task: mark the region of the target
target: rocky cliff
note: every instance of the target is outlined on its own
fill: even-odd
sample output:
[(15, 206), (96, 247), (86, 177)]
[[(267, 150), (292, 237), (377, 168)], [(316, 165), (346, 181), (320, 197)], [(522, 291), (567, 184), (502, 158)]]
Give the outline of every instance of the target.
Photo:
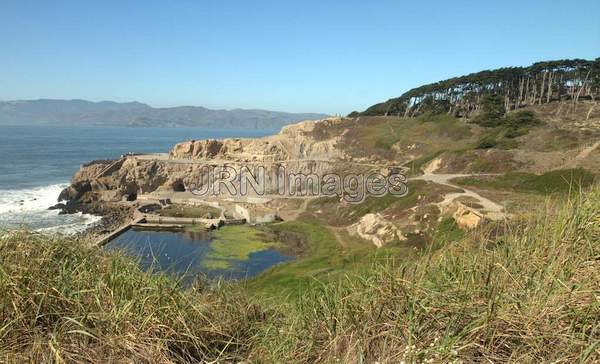
[(276, 135), (254, 139), (233, 139), (215, 140), (187, 141), (175, 145), (168, 155), (172, 159), (213, 159), (233, 161), (245, 161), (272, 162), (298, 160), (338, 160), (344, 157), (343, 149), (340, 145), (341, 136), (337, 135), (319, 141), (315, 136), (315, 128), (318, 123), (323, 127), (339, 124), (341, 119), (333, 118), (319, 121), (306, 121), (285, 127)]
[(340, 135), (324, 138), (316, 138), (314, 133), (316, 124), (334, 125), (341, 119), (326, 119), (319, 121), (307, 121), (283, 128), (281, 132), (272, 136), (254, 139), (235, 139), (188, 141), (175, 145), (167, 155), (127, 156), (115, 161), (97, 161), (86, 164), (72, 177), (71, 185), (61, 193), (61, 199), (68, 200), (72, 210), (88, 208), (98, 202), (116, 203), (129, 200), (134, 201), (138, 195), (151, 193), (157, 191), (170, 191), (179, 192), (189, 190), (207, 179), (205, 166), (225, 164), (237, 168), (250, 165), (255, 166), (260, 165), (269, 169), (284, 165), (290, 172), (319, 173), (323, 174), (340, 167), (338, 162), (345, 159), (344, 149), (339, 146)]
[[(502, 219), (510, 215), (510, 210), (540, 203), (539, 194), (548, 193), (545, 186), (559, 186), (575, 182), (568, 176), (583, 176), (587, 181), (600, 171), (600, 113), (593, 103), (581, 103), (575, 107), (570, 104), (557, 103), (527, 109), (540, 119), (537, 125), (509, 129), (501, 127), (489, 128), (445, 114), (406, 118), (379, 116), (375, 117), (331, 118), (318, 121), (307, 121), (285, 127), (276, 135), (253, 139), (191, 140), (176, 144), (166, 155), (130, 155), (114, 161), (95, 161), (83, 166), (73, 177), (72, 183), (60, 196), (68, 202), (62, 208), (68, 211), (105, 212), (113, 208), (131, 208), (141, 199), (181, 196), (185, 201), (198, 197), (189, 192), (209, 183), (208, 166), (226, 166), (236, 169), (262, 167), (267, 170), (267, 194), (277, 188), (276, 180), (271, 178), (282, 165), (288, 173), (321, 176), (335, 172), (339, 174), (376, 172), (386, 175), (401, 169), (411, 177), (407, 198), (367, 198), (359, 204), (349, 204), (336, 197), (322, 197), (300, 202), (282, 198), (277, 200), (256, 198), (232, 209), (254, 209), (247, 204), (260, 204), (260, 211), (273, 211), (287, 218), (307, 217), (316, 219), (380, 246), (393, 241), (420, 241), (430, 239), (445, 218), (453, 219), (459, 229), (471, 229), (486, 221)], [(232, 195), (226, 192), (216, 197), (222, 201), (231, 201)], [(464, 176), (473, 178), (462, 184), (452, 180)]]

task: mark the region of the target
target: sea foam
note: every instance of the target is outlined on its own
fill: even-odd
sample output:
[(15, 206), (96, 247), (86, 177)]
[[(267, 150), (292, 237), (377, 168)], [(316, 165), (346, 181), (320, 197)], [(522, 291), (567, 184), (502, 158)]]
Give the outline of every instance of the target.
[(56, 204), (61, 191), (69, 185), (65, 184), (54, 184), (52, 185), (16, 190), (0, 190), (0, 228), (18, 228), (23, 227), (42, 232), (54, 233), (71, 234), (83, 231), (100, 220), (102, 217), (79, 213), (77, 214), (60, 215), (58, 210), (48, 210), (48, 208)]

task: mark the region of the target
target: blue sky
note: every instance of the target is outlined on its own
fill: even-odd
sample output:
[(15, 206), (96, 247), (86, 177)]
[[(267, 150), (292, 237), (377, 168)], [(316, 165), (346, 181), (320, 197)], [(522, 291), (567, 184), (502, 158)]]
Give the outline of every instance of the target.
[(283, 0), (253, 1), (49, 1), (1, 0), (0, 5), (0, 100), (43, 98), (80, 98), (92, 100), (139, 101), (156, 106), (197, 105), (213, 108), (257, 108), (301, 112), (347, 113), (396, 96), (415, 86), (484, 69), (529, 64), (539, 60), (600, 57), (600, 0), (552, 1), (355, 1), (287, 1)]

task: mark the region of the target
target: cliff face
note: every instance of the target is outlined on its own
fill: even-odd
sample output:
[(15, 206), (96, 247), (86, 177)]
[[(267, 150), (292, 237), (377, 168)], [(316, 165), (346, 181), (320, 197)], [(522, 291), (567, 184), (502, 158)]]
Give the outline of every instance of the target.
[(71, 186), (63, 191), (60, 199), (86, 204), (102, 201), (112, 203), (127, 200), (135, 200), (139, 195), (160, 191), (170, 191), (177, 192), (189, 190), (206, 181), (208, 177), (206, 167), (210, 165), (225, 165), (238, 169), (250, 166), (262, 166), (269, 171), (282, 165), (291, 173), (312, 173), (325, 174), (339, 168), (338, 162), (345, 158), (344, 150), (339, 145), (340, 135), (324, 138), (315, 137), (314, 129), (317, 123), (332, 124), (340, 123), (340, 119), (327, 119), (319, 122), (309, 121), (286, 127), (277, 135), (255, 139), (233, 139), (190, 141), (183, 142), (174, 146), (167, 156), (126, 156), (117, 161), (97, 161), (85, 165), (73, 176)]
[(235, 139), (188, 141), (175, 145), (169, 153), (171, 159), (216, 159), (221, 160), (271, 162), (309, 159), (316, 160), (333, 160), (343, 158), (344, 154), (340, 145), (341, 136), (335, 136), (322, 140), (317, 140), (314, 133), (317, 123), (322, 123), (326, 125), (332, 125), (341, 122), (341, 119), (327, 119), (320, 121), (306, 121), (283, 128), (279, 134), (259, 139)]

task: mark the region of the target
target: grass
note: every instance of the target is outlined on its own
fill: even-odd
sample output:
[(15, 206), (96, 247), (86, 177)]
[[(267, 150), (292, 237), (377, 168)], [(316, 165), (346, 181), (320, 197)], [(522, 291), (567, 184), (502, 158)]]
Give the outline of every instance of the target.
[(270, 227), (283, 241), (296, 240), (305, 245), (303, 252), (297, 259), (288, 263), (275, 266), (265, 271), (250, 281), (245, 283), (248, 290), (263, 297), (280, 299), (284, 297), (290, 301), (295, 301), (301, 297), (302, 293), (324, 282), (331, 282), (351, 272), (355, 273), (368, 271), (373, 265), (388, 262), (402, 251), (404, 257), (412, 256), (413, 252), (401, 244), (390, 244), (384, 248), (378, 249), (366, 242), (346, 236), (342, 245), (332, 230), (313, 218), (271, 225)]
[[(408, 188), (408, 192), (406, 196), (396, 196), (391, 194), (387, 194), (379, 197), (369, 196), (360, 204), (340, 204), (338, 197), (323, 197), (311, 202), (309, 208), (311, 217), (316, 217), (334, 226), (342, 226), (351, 224), (356, 222), (364, 215), (370, 213), (376, 213), (382, 211), (391, 206), (406, 207), (413, 206), (416, 202), (418, 193), (416, 187), (420, 182), (411, 181), (407, 183)], [(318, 215), (313, 211), (322, 211)]]
[(414, 174), (421, 173), (423, 168), (429, 163), (442, 154), (447, 150), (440, 150), (428, 155), (412, 160), (404, 166), (410, 169), (410, 174)]
[(405, 210), (416, 205), (420, 194), (431, 193), (427, 189), (426, 183), (422, 181), (409, 181), (406, 183), (408, 188), (406, 196), (396, 196), (392, 194), (388, 194), (379, 197), (371, 196), (367, 196), (363, 202), (354, 204), (340, 204), (338, 197), (327, 197), (319, 198), (311, 202), (307, 211), (304, 215), (324, 222), (329, 225), (336, 226), (346, 226), (355, 223), (366, 214), (371, 213), (377, 213), (392, 207), (398, 210)]
[(598, 362), (600, 358), (600, 259), (600, 191), (596, 191), (560, 206), (551, 203), (541, 208), (538, 215), (529, 219), (472, 233), (460, 242), (426, 254), (413, 261), (406, 261), (396, 268), (381, 266), (369, 274), (351, 275), (333, 282), (320, 284), (307, 291), (300, 301), (289, 310), (283, 329), (267, 339), (269, 352), (293, 362), (417, 362), (421, 363), (492, 362), (530, 363), (537, 362), (576, 363)]
[(418, 152), (425, 156), (444, 149), (451, 150), (468, 146), (473, 133), (470, 126), (449, 115), (443, 114), (441, 115), (429, 115), (415, 118), (377, 117), (365, 117), (351, 127), (345, 137), (349, 146), (351, 145), (350, 152), (361, 151), (357, 156), (374, 155), (386, 158), (396, 158), (398, 152), (394, 150), (393, 145), (398, 145), (405, 148), (414, 144), (419, 146)]
[(505, 174), (501, 176), (491, 178), (471, 177), (465, 177), (456, 179), (457, 183), (465, 185), (504, 190), (511, 190), (516, 192), (546, 194), (557, 193), (565, 194), (570, 192), (574, 193), (593, 184), (595, 179), (593, 174), (580, 167), (575, 169), (566, 169), (547, 172), (541, 175), (521, 172), (513, 172)]
[(438, 225), (433, 237), (433, 242), (439, 246), (448, 242), (457, 242), (462, 240), (465, 236), (465, 232), (459, 228), (454, 219), (450, 217), (443, 217)]
[[(518, 216), (508, 223), (498, 223), (458, 236), (450, 221), (443, 222), (441, 232), (458, 240), (426, 249), (410, 258), (391, 262), (376, 259), (379, 250), (340, 245), (331, 230), (311, 220), (273, 224), (273, 230), (307, 245), (306, 255), (294, 262), (276, 267), (248, 283), (182, 290), (172, 278), (140, 272), (134, 263), (121, 256), (89, 248), (80, 241), (20, 232), (0, 233), (0, 360), (10, 362), (94, 362), (100, 358), (108, 362), (293, 362), (417, 362), (421, 363), (494, 362), (531, 363), (536, 362), (587, 363), (600, 362), (600, 189), (596, 188), (564, 199), (550, 199), (533, 214)], [(296, 292), (287, 301), (281, 290)]]
[(177, 282), (168, 277), (141, 272), (133, 261), (118, 254), (108, 254), (95, 248), (91, 248), (83, 241), (38, 235), (25, 232), (2, 232), (0, 236), (0, 352), (0, 362), (96, 362), (100, 360), (107, 362), (201, 362), (214, 360), (235, 361), (247, 357), (250, 341), (257, 333), (257, 323), (265, 318), (264, 313), (233, 287), (205, 292), (198, 289), (182, 290)]
[(325, 276), (351, 262), (351, 257), (345, 257), (344, 250), (340, 245), (331, 231), (314, 219), (304, 221), (292, 221), (271, 225), (270, 229), (276, 234), (280, 236), (294, 237), (298, 242), (305, 245), (303, 254), (295, 261), (282, 265), (276, 266), (264, 272), (247, 284), (251, 290), (283, 295), (296, 294), (306, 289), (318, 278)]

